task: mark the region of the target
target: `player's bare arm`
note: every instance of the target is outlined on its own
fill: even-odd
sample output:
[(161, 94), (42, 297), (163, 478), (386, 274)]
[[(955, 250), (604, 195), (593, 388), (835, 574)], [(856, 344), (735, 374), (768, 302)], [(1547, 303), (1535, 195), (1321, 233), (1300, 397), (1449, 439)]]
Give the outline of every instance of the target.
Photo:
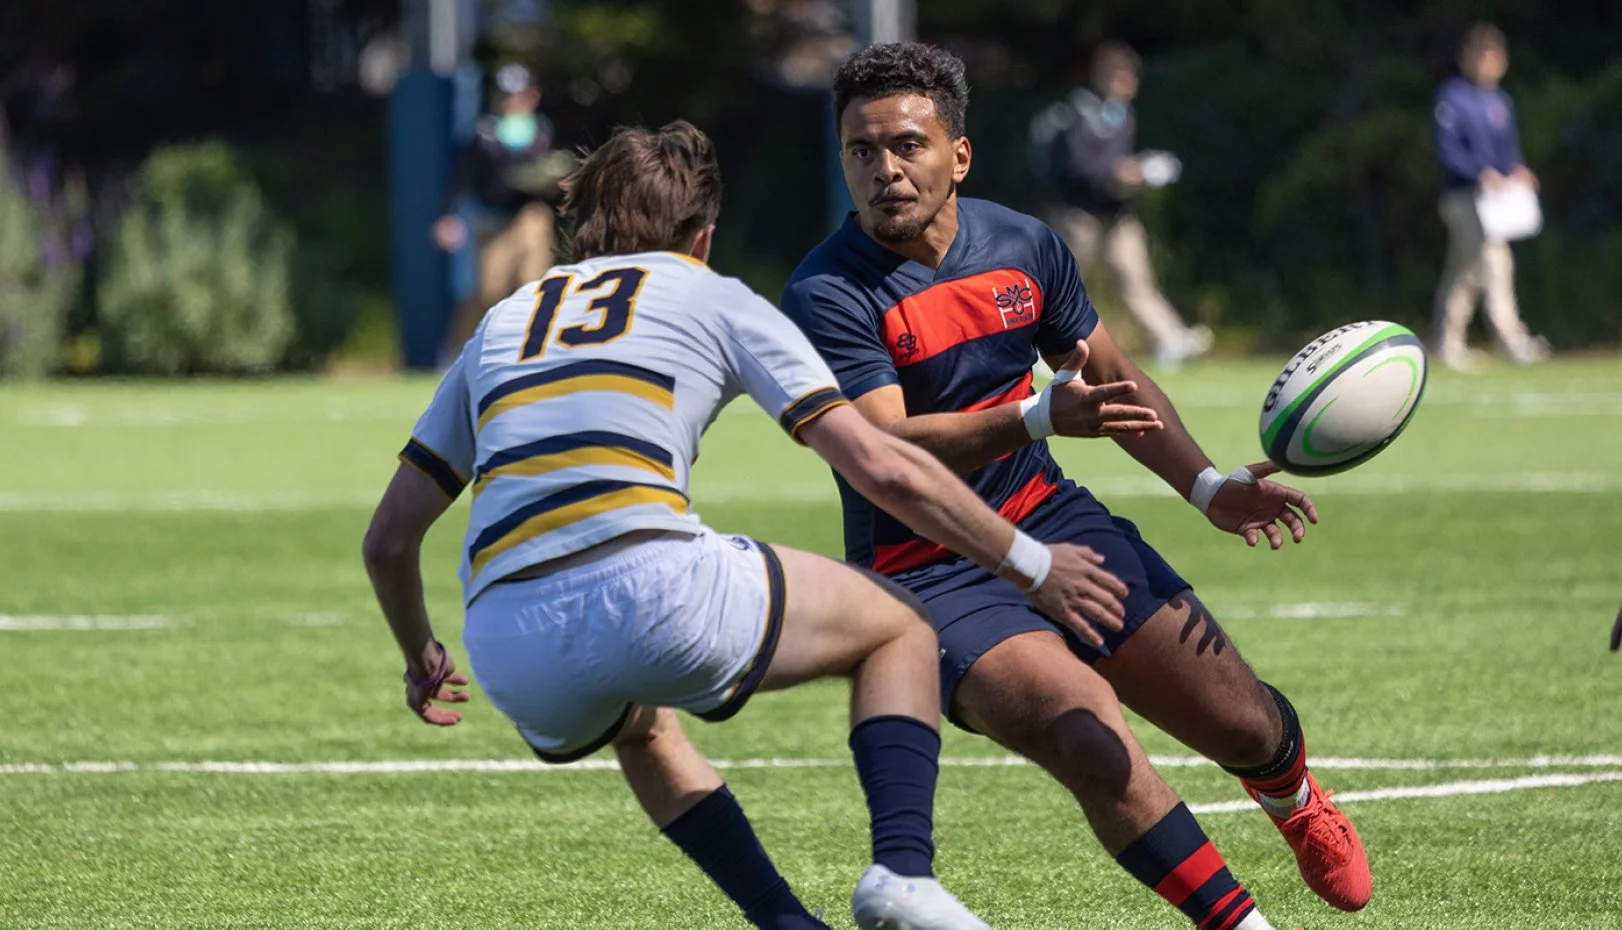
[(407, 705), (426, 722), (446, 727), (461, 720), (460, 713), (432, 705), (432, 701), (459, 703), (469, 700), (467, 692), (454, 688), (469, 684), (466, 676), (457, 672), (450, 654), (435, 640), (424, 600), (420, 567), (421, 543), (428, 530), (453, 501), (437, 483), (416, 468), (402, 462), (375, 511), (363, 543), (363, 557), (376, 597), (406, 662)]
[[(960, 475), (979, 468), (1033, 442), (1033, 436), (1028, 420), (1031, 415), (1023, 405), (1009, 403), (978, 411), (907, 415), (901, 387), (889, 385), (867, 392), (854, 403), (868, 420), (891, 434), (922, 447)], [(1050, 412), (1055, 429), (1062, 435), (1080, 437), (1122, 436), (1160, 428), (1155, 410), (1126, 400), (1138, 387), (1131, 382), (1090, 385), (1077, 380), (1053, 387)]]
[[(1089, 337), (1085, 348), (1060, 363), (1073, 365), (1079, 354), (1083, 376), (1088, 381), (1105, 382), (1130, 381), (1137, 389), (1121, 400), (1153, 409), (1163, 428), (1114, 438), (1121, 447), (1185, 498), (1194, 501), (1201, 475), (1214, 467), (1182, 422), (1168, 396), (1124, 354), (1101, 322)], [(1303, 492), (1266, 479), (1280, 470), (1273, 462), (1261, 462), (1231, 474), (1217, 486), (1205, 513), (1216, 527), (1242, 536), (1253, 547), (1264, 536), (1274, 550), (1284, 543), (1280, 524), (1297, 544), (1305, 538), (1305, 522), (1317, 523), (1316, 507)]]
[[(1069, 627), (1086, 641), (1102, 646), (1100, 631), (1122, 629), (1126, 586), (1101, 565), (1102, 559), (1090, 549), (1069, 545), (1042, 546), (1017, 531), (926, 451), (876, 428), (862, 416), (842, 406), (825, 413), (800, 431), (799, 436), (866, 497), (923, 535), (1022, 587), (1045, 614)], [(1038, 574), (1016, 557), (1022, 545), (1047, 549), (1046, 567)]]

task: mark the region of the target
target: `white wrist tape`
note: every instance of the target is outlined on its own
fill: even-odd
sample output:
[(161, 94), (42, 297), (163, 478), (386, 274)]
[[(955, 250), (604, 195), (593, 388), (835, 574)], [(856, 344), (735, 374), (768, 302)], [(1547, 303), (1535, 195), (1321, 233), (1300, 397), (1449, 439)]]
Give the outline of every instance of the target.
[(1208, 514), (1210, 505), (1215, 495), (1224, 483), (1231, 480), (1243, 484), (1255, 484), (1258, 480), (1247, 468), (1241, 467), (1225, 475), (1208, 466), (1197, 476), (1189, 498), (1190, 503), (1203, 514)]
[(1016, 528), (1014, 538), (998, 570), (998, 575), (1012, 571), (1023, 577), (1031, 579), (1031, 583), (1024, 589), (1028, 593), (1033, 592), (1043, 585), (1051, 567), (1052, 554), (1049, 548)]
[(1070, 382), (1078, 377), (1079, 372), (1068, 368), (1061, 368), (1040, 392), (1029, 397), (1020, 402), (1021, 417), (1028, 434), (1032, 440), (1041, 440), (1056, 434), (1051, 420), (1052, 387)]

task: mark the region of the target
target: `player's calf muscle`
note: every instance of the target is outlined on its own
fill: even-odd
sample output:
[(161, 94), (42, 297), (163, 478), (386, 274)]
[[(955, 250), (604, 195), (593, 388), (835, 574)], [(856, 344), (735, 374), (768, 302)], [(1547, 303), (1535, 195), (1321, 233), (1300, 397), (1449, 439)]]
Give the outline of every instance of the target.
[(1272, 699), (1209, 610), (1189, 591), (1172, 598), (1113, 656), (1098, 663), (1097, 669), (1117, 691), (1123, 703), (1184, 744), (1221, 764), (1241, 767), (1261, 764), (1272, 756), (1280, 736), (1280, 717)]

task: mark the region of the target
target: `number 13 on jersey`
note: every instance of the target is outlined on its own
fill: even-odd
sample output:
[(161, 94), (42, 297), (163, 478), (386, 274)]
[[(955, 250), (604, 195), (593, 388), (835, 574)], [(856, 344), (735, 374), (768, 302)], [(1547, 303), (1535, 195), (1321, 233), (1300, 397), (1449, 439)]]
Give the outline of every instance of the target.
[[(519, 357), (520, 362), (540, 357), (550, 341), (570, 347), (603, 344), (626, 334), (633, 318), (636, 299), (648, 275), (647, 270), (639, 267), (621, 267), (608, 270), (590, 280), (571, 288), (574, 275), (559, 275), (543, 279), (537, 287), (537, 301)], [(552, 332), (567, 298), (592, 294), (598, 292), (580, 312), (590, 318), (584, 322), (562, 328), (553, 340)]]

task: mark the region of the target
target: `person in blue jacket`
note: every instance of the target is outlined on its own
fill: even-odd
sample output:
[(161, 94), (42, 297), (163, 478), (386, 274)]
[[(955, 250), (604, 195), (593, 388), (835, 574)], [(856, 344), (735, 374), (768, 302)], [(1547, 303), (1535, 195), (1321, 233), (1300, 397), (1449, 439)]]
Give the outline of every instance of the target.
[(1459, 370), (1473, 367), (1474, 360), (1467, 347), (1466, 334), (1478, 301), (1483, 295), (1489, 322), (1500, 347), (1511, 361), (1524, 364), (1542, 360), (1550, 354), (1546, 340), (1531, 335), (1521, 319), (1514, 291), (1512, 254), (1508, 242), (1492, 239), (1484, 230), (1475, 202), (1479, 191), (1495, 192), (1512, 183), (1536, 189), (1539, 182), (1523, 161), (1512, 98), (1499, 86), (1508, 66), (1507, 41), (1499, 28), (1482, 22), (1467, 31), (1458, 56), (1459, 72), (1438, 88), (1434, 111), (1436, 148), (1444, 179), (1439, 211), (1450, 235), (1447, 258), (1435, 301), (1432, 348), (1442, 365)]

